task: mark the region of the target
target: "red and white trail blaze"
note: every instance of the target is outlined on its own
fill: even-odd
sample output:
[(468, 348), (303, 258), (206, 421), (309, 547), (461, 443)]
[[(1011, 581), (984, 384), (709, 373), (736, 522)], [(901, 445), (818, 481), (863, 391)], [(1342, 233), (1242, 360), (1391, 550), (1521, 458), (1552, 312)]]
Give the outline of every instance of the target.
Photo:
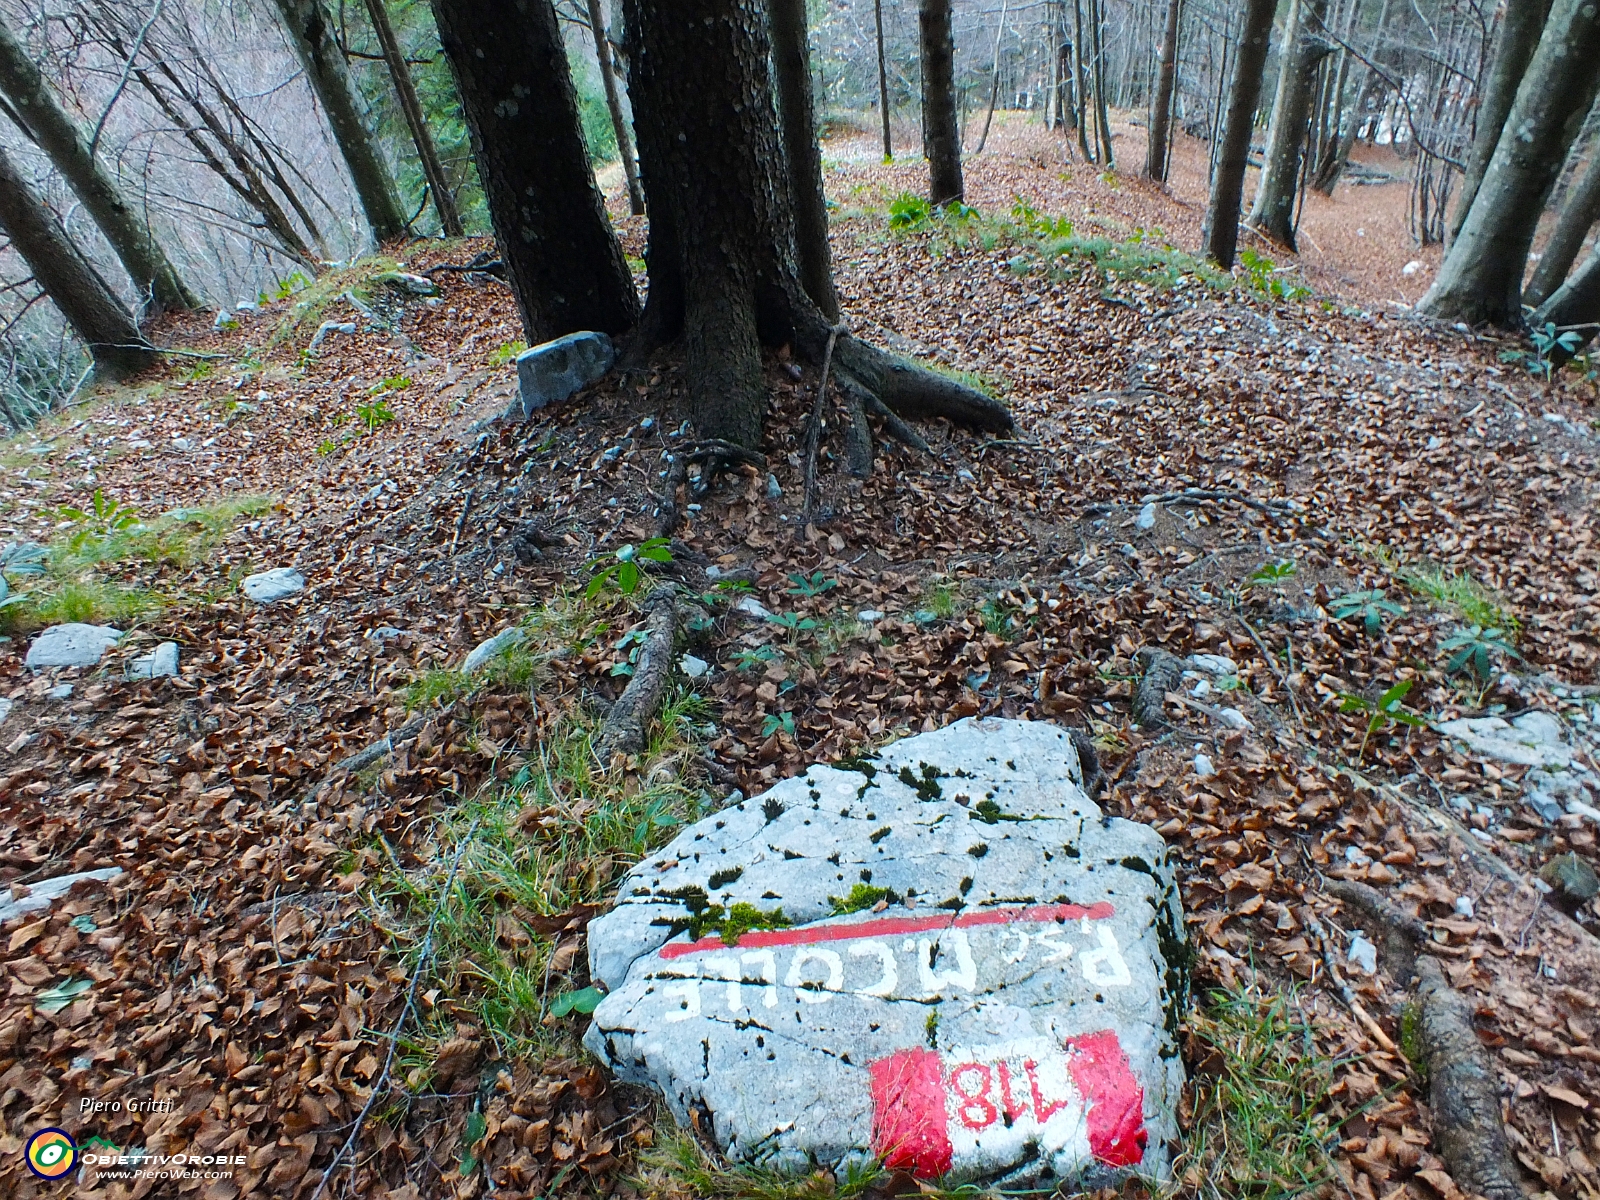
[(1143, 1092), (1113, 1031), (1101, 1031), (1069, 1039), (1060, 1046), (1042, 1038), (938, 1052), (920, 1047), (904, 1050), (870, 1064), (874, 1149), (891, 1169), (908, 1170), (920, 1178), (935, 1178), (955, 1168), (978, 1169), (1017, 1161), (1022, 1147), (1033, 1141), (1045, 1157), (1077, 1162), (1092, 1158), (1108, 1166), (1125, 1167), (1141, 1163), (1148, 1138), (1143, 1119)]

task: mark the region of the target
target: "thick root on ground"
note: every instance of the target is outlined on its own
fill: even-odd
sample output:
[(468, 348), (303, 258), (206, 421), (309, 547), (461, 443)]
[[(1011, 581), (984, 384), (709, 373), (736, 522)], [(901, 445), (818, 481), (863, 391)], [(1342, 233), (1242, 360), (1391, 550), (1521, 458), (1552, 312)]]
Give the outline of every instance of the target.
[(679, 605), (683, 593), (676, 585), (664, 584), (655, 589), (644, 602), (648, 624), (646, 638), (640, 650), (633, 675), (623, 693), (615, 703), (595, 743), (596, 754), (601, 764), (609, 764), (614, 755), (642, 753), (646, 746), (645, 727), (657, 709), (670, 681), (674, 662), (674, 650), (681, 624)]
[(836, 370), (873, 396), (897, 417), (920, 421), (943, 418), (967, 428), (990, 433), (1009, 433), (1015, 426), (1011, 415), (1004, 405), (973, 388), (847, 335), (840, 339), (835, 353)]
[(1159, 728), (1166, 724), (1164, 705), (1167, 693), (1176, 689), (1181, 681), (1184, 668), (1182, 659), (1158, 647), (1146, 647), (1138, 652), (1134, 662), (1142, 668), (1143, 674), (1135, 693), (1132, 707), (1134, 717), (1139, 725), (1149, 728)]

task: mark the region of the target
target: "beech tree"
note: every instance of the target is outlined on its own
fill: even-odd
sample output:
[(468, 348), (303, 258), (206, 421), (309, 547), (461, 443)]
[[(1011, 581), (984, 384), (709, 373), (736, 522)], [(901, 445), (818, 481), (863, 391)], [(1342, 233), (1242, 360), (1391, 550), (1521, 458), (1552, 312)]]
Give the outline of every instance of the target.
[(356, 194), (374, 238), (381, 243), (403, 235), (407, 227), (394, 181), (364, 113), (332, 25), (320, 0), (276, 0), (289, 40), (324, 111), (331, 132), (350, 173)]
[(1223, 269), (1231, 269), (1235, 259), (1243, 184), (1270, 43), (1275, 0), (1248, 0), (1238, 50), (1202, 234), (1205, 253)]
[(1592, 148), (1590, 161), (1578, 180), (1571, 188), (1555, 225), (1523, 293), (1525, 303), (1537, 307), (1560, 288), (1579, 253), (1589, 229), (1600, 217), (1600, 140)]
[(1176, 73), (1181, 0), (1168, 0), (1157, 77), (1157, 86), (1149, 120), (1145, 175), (1154, 181), (1163, 182), (1167, 179), (1172, 104)]
[(1284, 46), (1261, 175), (1248, 223), (1267, 237), (1291, 250), (1295, 249), (1295, 204), (1299, 189), (1302, 155), (1317, 63), (1325, 51), (1322, 32), (1327, 0), (1293, 0), (1286, 26)]
[(1505, 0), (1505, 9), (1493, 58), (1487, 76), (1482, 85), (1475, 130), (1450, 231), (1451, 241), (1457, 236), (1475, 197), (1494, 152), (1524, 75), (1538, 45), (1550, 8), (1550, 0)]
[[(624, 0), (625, 22), (631, 39), (629, 92), (635, 99), (642, 169), (651, 221), (649, 310), (641, 335), (658, 340), (681, 328), (690, 388), (690, 412), (701, 435), (753, 448), (759, 444), (766, 407), (760, 349), (788, 344), (807, 360), (821, 363), (830, 342), (831, 322), (802, 286), (796, 243), (794, 176), (785, 163), (770, 79), (768, 25), (759, 0)], [(962, 384), (840, 332), (831, 359), (836, 378), (858, 413), (876, 409), (893, 431), (901, 418), (942, 418), (997, 432), (1012, 427), (1004, 406)]]
[(922, 73), (922, 114), (924, 153), (929, 163), (931, 204), (939, 206), (964, 199), (959, 119), (955, 83), (955, 56), (950, 0), (921, 0), (919, 11), (920, 54)]
[[(1592, 340), (1600, 328), (1600, 244), (1585, 261), (1535, 313), (1533, 323), (1537, 328), (1552, 323), (1559, 328), (1576, 330), (1580, 338), (1580, 346)], [(1559, 346), (1552, 350), (1552, 359), (1563, 362), (1572, 355)]]
[(1522, 281), (1536, 228), (1557, 175), (1600, 87), (1600, 6), (1593, 0), (1556, 0), (1470, 209), (1418, 311), (1445, 321), (1517, 327), (1522, 323)]
[(26, 183), (7, 154), (0, 149), (0, 227), (32, 273), (34, 279), (54, 303), (91, 354), (97, 373), (106, 378), (120, 378), (153, 365), (158, 357), (142, 335), (132, 313), (126, 309)]
[(639, 319), (639, 302), (626, 261), (607, 217), (581, 132), (577, 99), (557, 19), (550, 0), (514, 0), (493, 10), (470, 0), (432, 0), (441, 42), (457, 85), (495, 233), (511, 287), (516, 295), (527, 341), (533, 344), (585, 329), (620, 335)]
[(602, 0), (587, 0), (587, 17), (617, 148), (618, 156), (624, 171), (631, 213), (637, 216), (645, 213), (645, 200), (640, 182), (632, 133), (623, 109), (617, 74), (605, 21)]
[(147, 225), (133, 209), (110, 174), (97, 161), (88, 142), (9, 27), (0, 22), (0, 88), (9, 102), (6, 111), (28, 138), (43, 151), (94, 220), (141, 295), (148, 297), (153, 310), (196, 308), (196, 298), (184, 284)]

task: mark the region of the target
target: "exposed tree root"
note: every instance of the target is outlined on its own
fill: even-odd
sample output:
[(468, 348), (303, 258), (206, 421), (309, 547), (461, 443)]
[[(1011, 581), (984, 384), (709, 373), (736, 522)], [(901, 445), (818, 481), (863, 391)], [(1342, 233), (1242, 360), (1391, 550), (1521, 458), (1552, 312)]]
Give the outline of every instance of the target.
[[(989, 433), (1009, 433), (1015, 426), (1011, 415), (1005, 406), (971, 387), (847, 335), (840, 338), (836, 353), (836, 368), (841, 375), (868, 392), (899, 418), (922, 421), (944, 418), (963, 427)], [(805, 346), (802, 338), (802, 348), (820, 359), (821, 338), (815, 348)]]
[(1177, 688), (1184, 669), (1183, 660), (1165, 650), (1155, 647), (1145, 647), (1138, 652), (1134, 660), (1143, 668), (1143, 674), (1134, 696), (1132, 710), (1137, 723), (1147, 727), (1160, 727), (1166, 724), (1164, 704), (1167, 694)]
[(1428, 944), (1424, 923), (1400, 911), (1373, 888), (1346, 881), (1326, 881), (1326, 891), (1362, 914), (1381, 936), (1387, 953), (1394, 956), (1392, 973), (1403, 986), (1415, 975), (1424, 1069), (1427, 1073), (1434, 1142), (1452, 1177), (1464, 1192), (1495, 1200), (1523, 1200), (1523, 1190), (1502, 1121), (1499, 1083), (1495, 1066), (1474, 1031), (1472, 1006), (1451, 987), (1437, 958), (1421, 953)]
[(596, 754), (602, 764), (609, 764), (616, 754), (632, 755), (642, 752), (646, 746), (645, 727), (657, 709), (671, 679), (676, 641), (683, 624), (681, 609), (685, 594), (676, 584), (661, 584), (643, 601), (647, 619), (647, 633), (638, 655), (633, 675), (623, 693), (615, 703), (595, 743)]
[[(658, 499), (656, 536), (669, 538), (676, 530), (682, 517), (677, 498), (680, 489), (688, 487), (692, 498), (697, 501), (708, 493), (717, 474), (735, 464), (746, 464), (764, 470), (768, 462), (763, 455), (730, 442), (717, 439), (698, 441), (679, 448), (669, 469), (664, 492)], [(691, 465), (701, 465), (700, 477), (691, 485), (688, 473)]]

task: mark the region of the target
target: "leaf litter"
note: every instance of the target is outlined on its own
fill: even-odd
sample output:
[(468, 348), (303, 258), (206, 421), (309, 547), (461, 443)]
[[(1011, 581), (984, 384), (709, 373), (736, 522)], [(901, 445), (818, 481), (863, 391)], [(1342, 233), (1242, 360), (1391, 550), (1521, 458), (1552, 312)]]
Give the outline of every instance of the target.
[[(0, 1176), (11, 1195), (40, 1195), (17, 1153), (30, 1131), (49, 1124), (156, 1152), (246, 1153), (245, 1170), (191, 1188), (205, 1197), (310, 1196), (367, 1108), (331, 1194), (412, 1196), (684, 1193), (692, 1177), (638, 1159), (652, 1141), (677, 1145), (646, 1096), (608, 1083), (575, 1045), (590, 1000), (581, 931), (633, 858), (727, 796), (967, 715), (1034, 717), (1086, 727), (1101, 751), (1107, 809), (1155, 824), (1179, 849), (1200, 992), (1225, 995), (1194, 1019), (1195, 1114), (1221, 1094), (1205, 1065), (1245, 995), (1316, 1043), (1319, 1140), (1296, 1163), (1360, 1199), (1459, 1195), (1430, 1138), (1426, 1088), (1406, 1053), (1403, 981), (1367, 971), (1357, 940), (1383, 941), (1320, 888), (1323, 876), (1365, 881), (1420, 915), (1498, 1062), (1513, 1146), (1535, 1187), (1564, 1198), (1600, 1192), (1600, 968), (1592, 903), (1563, 913), (1531, 880), (1561, 854), (1596, 860), (1594, 823), (1580, 814), (1546, 822), (1521, 803), (1530, 769), (1484, 758), (1422, 726), (1368, 720), (1385, 707), (1436, 720), (1539, 709), (1584, 726), (1600, 631), (1591, 386), (1568, 377), (1547, 385), (1504, 367), (1496, 344), (1317, 299), (1288, 300), (1178, 272), (1162, 281), (1103, 274), (1092, 257), (1046, 255), (998, 211), (967, 238), (935, 224), (893, 233), (880, 207), (838, 222), (836, 258), (848, 318), (864, 334), (999, 385), (1020, 426), (1004, 443), (928, 428), (932, 459), (885, 443), (873, 476), (852, 481), (830, 419), (818, 519), (801, 524), (804, 433), (815, 375), (774, 356), (763, 473), (730, 475), (687, 512), (666, 562), (640, 564), (703, 595), (710, 618), (691, 648), (708, 670), (681, 684), (647, 752), (612, 780), (582, 758), (606, 705), (625, 686), (637, 601), (605, 587), (584, 599), (591, 563), (652, 539), (667, 455), (683, 440), (681, 367), (670, 355), (516, 426), (481, 424), (510, 401), (518, 323), (504, 286), (480, 275), (439, 275), (440, 302), (398, 301), (302, 357), (299, 332), (263, 356), (291, 302), (266, 307), (235, 332), (183, 331), (191, 349), (228, 355), (92, 404), (16, 441), (7, 463), (5, 539), (51, 543), (64, 505), (83, 509), (95, 490), (145, 515), (262, 494), (272, 507), (240, 512), (202, 560), (157, 555), (97, 563), (97, 580), (175, 598), (134, 616), (133, 636), (62, 700), (22, 668), (23, 636), (2, 650), (12, 708), (0, 729), (0, 877), (12, 887), (112, 865), (125, 873), (6, 925), (8, 992), (0, 1002)], [(980, 195), (1038, 195), (1034, 208), (1081, 218), (1096, 200), (1015, 136), (971, 169)], [(1228, 660), (1233, 673), (1183, 679), (1162, 730), (1136, 727), (1130, 709), (1144, 646)], [(237, 593), (244, 573), (288, 564), (306, 576), (304, 593), (264, 608)], [(916, 168), (843, 160), (829, 187), (915, 190)], [(124, 662), (154, 639), (180, 643), (178, 678), (128, 682)], [(1488, 644), (1486, 673), (1444, 646), (1492, 611), (1513, 658)], [(518, 622), (529, 639), (471, 678), (458, 669), (470, 647)], [(471, 246), (416, 248), (407, 271), (470, 256)], [(1341, 621), (1337, 597), (1381, 590), (1385, 605)], [(153, 1194), (87, 1174), (87, 1195)], [(359, 770), (337, 764), (405, 728)], [(619, 217), (630, 254), (642, 250), (642, 225)], [(460, 885), (445, 874), (467, 838)], [(396, 1069), (375, 1096), (392, 1037)]]

